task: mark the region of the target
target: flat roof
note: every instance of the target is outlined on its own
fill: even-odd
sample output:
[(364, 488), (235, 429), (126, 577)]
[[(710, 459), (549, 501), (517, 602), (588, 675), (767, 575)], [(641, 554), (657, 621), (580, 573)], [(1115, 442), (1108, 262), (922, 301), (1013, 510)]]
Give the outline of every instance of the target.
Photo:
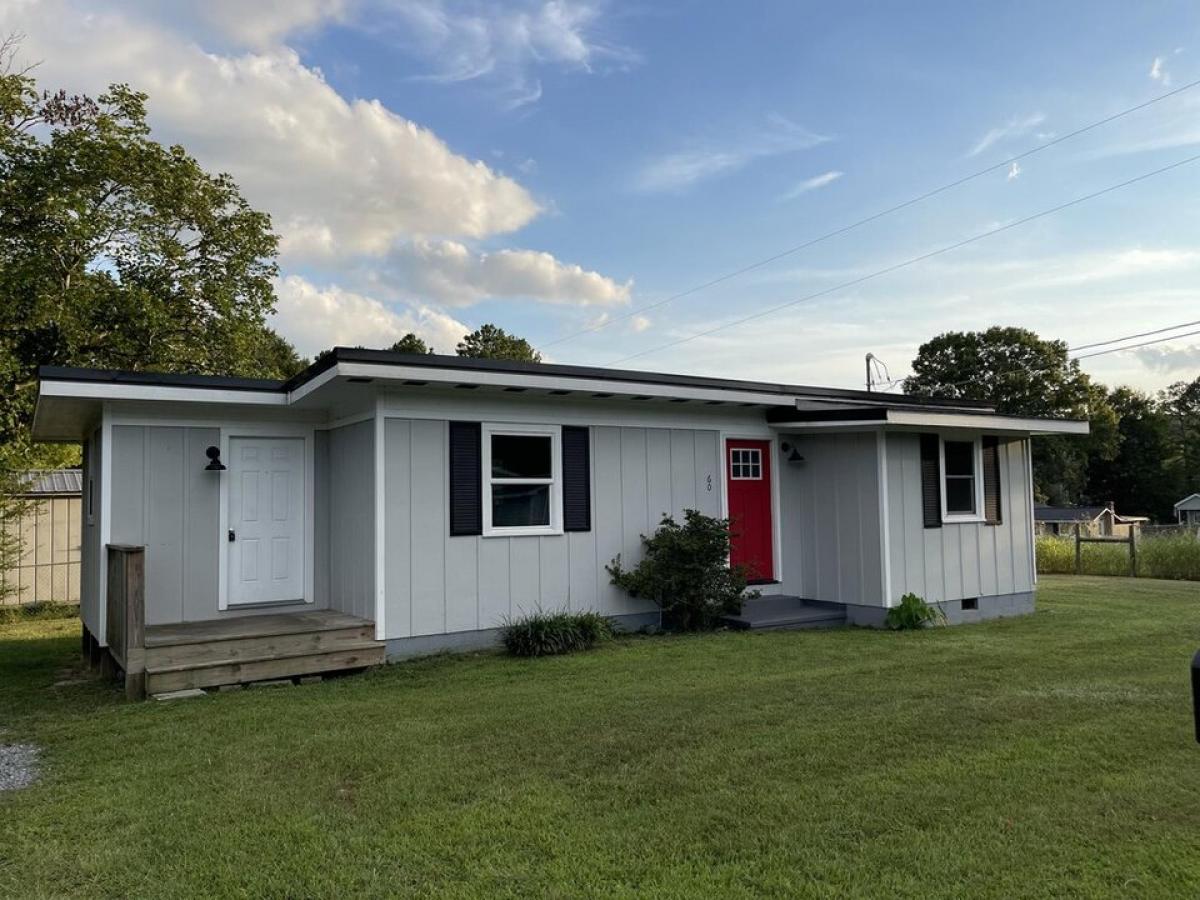
[(285, 381), (266, 379), (158, 372), (140, 372), (49, 366), (39, 367), (38, 378), (44, 381), (64, 381), (287, 393), (294, 391), (341, 363), (377, 365), (471, 373), (505, 374), (565, 379), (580, 379), (721, 391), (733, 391), (834, 401), (863, 402), (893, 406), (971, 410), (990, 413), (995, 406), (982, 400), (940, 399), (827, 387), (594, 367), (470, 358), (446, 355), (397, 353), (392, 351), (337, 347), (295, 376)]

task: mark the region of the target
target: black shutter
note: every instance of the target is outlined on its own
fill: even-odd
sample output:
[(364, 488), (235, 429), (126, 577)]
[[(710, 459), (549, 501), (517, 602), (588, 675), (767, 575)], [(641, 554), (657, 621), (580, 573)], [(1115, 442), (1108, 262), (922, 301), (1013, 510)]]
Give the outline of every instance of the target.
[(921, 476), (923, 520), (925, 528), (941, 528), (941, 483), (939, 452), (939, 437), (935, 434), (920, 434), (920, 464)]
[(590, 444), (588, 427), (562, 426), (563, 527), (566, 532), (589, 531), (591, 527)]
[(481, 424), (477, 422), (464, 422), (450, 421), (449, 426), (449, 532), (451, 536), (480, 535), (482, 530)]
[(999, 455), (999, 439), (995, 436), (984, 436), (982, 440), (982, 452), (984, 503), (985, 518), (988, 525), (998, 525), (1002, 523), (1000, 466)]

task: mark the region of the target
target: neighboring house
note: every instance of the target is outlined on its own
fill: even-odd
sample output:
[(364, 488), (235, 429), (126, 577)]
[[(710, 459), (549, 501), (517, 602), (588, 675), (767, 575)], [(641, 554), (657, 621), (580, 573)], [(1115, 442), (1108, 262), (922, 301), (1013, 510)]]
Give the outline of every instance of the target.
[(0, 580), (16, 591), (0, 591), (0, 603), (27, 604), (51, 602), (78, 603), (80, 595), (81, 471), (77, 469), (40, 470), (24, 473), (19, 498), (27, 502), (21, 515), (17, 520), (4, 522), (4, 528), (18, 533), (22, 543), (22, 552), (17, 566), (7, 571), (0, 571)]
[(1174, 506), (1178, 524), (1185, 525), (1200, 525), (1200, 493), (1194, 493), (1177, 502)]
[[(733, 562), (748, 566), (764, 593), (824, 602), (854, 624), (877, 625), (908, 591), (942, 605), (953, 621), (1032, 611), (1035, 575), (1029, 438), (1037, 434), (1086, 434), (1088, 424), (997, 415), (986, 403), (929, 401), (900, 395), (652, 373), (339, 348), (288, 382), (43, 368), (34, 428), (37, 440), (84, 442), (85, 486), (82, 618), (93, 653), (141, 625), (120, 610), (144, 566), (145, 663), (150, 685), (162, 688), (250, 679), (281, 668), (260, 664), (285, 642), (252, 643), (259, 637), (336, 625), (354, 663), (491, 643), (505, 618), (540, 609), (596, 610), (631, 628), (659, 621), (655, 607), (615, 589), (604, 567), (619, 554), (630, 565), (661, 517), (691, 508), (734, 520)], [(243, 656), (191, 653), (215, 669), (198, 674), (165, 649), (205, 641), (248, 642)], [(309, 672), (340, 661), (318, 659), (326, 645), (311, 642), (293, 651)]]
[(1131, 530), (1137, 530), (1150, 521), (1148, 517), (1121, 515), (1116, 512), (1113, 503), (1102, 506), (1072, 507), (1060, 507), (1041, 505), (1035, 506), (1035, 520), (1039, 534), (1056, 535), (1073, 535), (1078, 527), (1084, 536), (1107, 536), (1128, 537)]

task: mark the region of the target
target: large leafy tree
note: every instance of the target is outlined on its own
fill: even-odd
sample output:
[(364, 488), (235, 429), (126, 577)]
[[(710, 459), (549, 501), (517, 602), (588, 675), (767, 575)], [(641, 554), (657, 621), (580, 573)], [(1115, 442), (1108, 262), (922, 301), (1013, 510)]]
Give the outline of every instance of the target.
[(1176, 382), (1162, 392), (1159, 399), (1161, 408), (1169, 423), (1171, 439), (1178, 452), (1176, 463), (1177, 469), (1176, 501), (1181, 497), (1200, 490), (1200, 377), (1192, 382)]
[(1116, 453), (1110, 458), (1095, 458), (1089, 466), (1087, 493), (1092, 502), (1115, 501), (1117, 510), (1128, 514), (1149, 515), (1160, 521), (1169, 521), (1173, 516), (1173, 504), (1179, 497), (1179, 448), (1172, 434), (1171, 416), (1152, 398), (1126, 386), (1109, 392), (1108, 403), (1117, 417)]
[(1058, 504), (1073, 503), (1085, 499), (1089, 458), (1110, 459), (1116, 451), (1116, 419), (1102, 387), (1093, 383), (1076, 361), (1069, 358), (1065, 342), (1043, 339), (1028, 329), (996, 326), (980, 332), (947, 332), (922, 345), (912, 365), (913, 373), (904, 383), (906, 393), (931, 397), (991, 401), (1002, 414), (1055, 418), (1085, 418), (1091, 421), (1092, 433), (1087, 439), (1053, 436), (1034, 441), (1034, 482), (1039, 499)]
[(412, 332), (408, 332), (400, 339), (393, 343), (389, 349), (394, 352), (406, 353), (424, 355), (434, 353), (433, 349), (420, 337)]
[(165, 147), (151, 139), (146, 119), (146, 96), (119, 84), (97, 98), (40, 92), (29, 74), (8, 69), (0, 77), (0, 451), (10, 466), (29, 460), (27, 428), (35, 396), (35, 371), (42, 364), (284, 377), (299, 369), (295, 350), (264, 324), (272, 308), (277, 240), (267, 215), (251, 208), (228, 175), (209, 175), (180, 146)]
[(527, 340), (508, 333), (494, 324), (485, 324), (477, 330), (465, 336), (456, 348), (457, 355), (463, 357), (494, 359), (503, 359), (527, 362), (542, 362), (542, 357)]

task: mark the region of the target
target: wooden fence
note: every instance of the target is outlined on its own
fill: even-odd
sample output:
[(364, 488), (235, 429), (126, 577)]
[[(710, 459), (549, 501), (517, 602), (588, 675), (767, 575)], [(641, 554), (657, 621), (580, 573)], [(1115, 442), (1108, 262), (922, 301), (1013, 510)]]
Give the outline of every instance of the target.
[(1085, 536), (1077, 523), (1074, 531), (1075, 553), (1075, 575), (1082, 574), (1082, 548), (1084, 543), (1115, 544), (1123, 544), (1128, 547), (1129, 559), (1129, 575), (1136, 578), (1138, 573), (1137, 550), (1138, 529), (1134, 528), (1129, 529), (1126, 537), (1115, 536), (1108, 537), (1096, 536)]

